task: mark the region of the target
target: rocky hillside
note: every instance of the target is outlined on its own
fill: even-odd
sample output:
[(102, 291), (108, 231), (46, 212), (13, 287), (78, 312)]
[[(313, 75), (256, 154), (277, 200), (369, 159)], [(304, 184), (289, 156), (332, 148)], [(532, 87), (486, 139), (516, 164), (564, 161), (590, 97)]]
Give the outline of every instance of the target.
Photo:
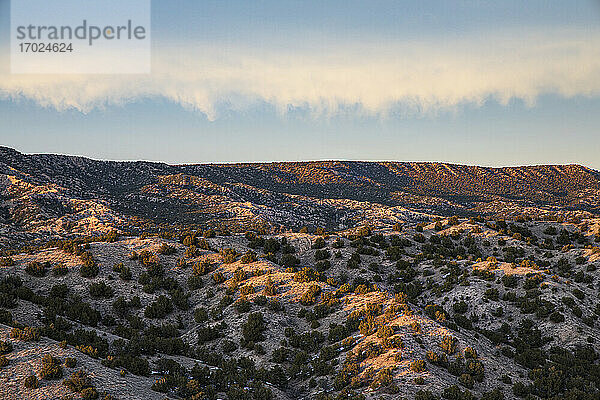
[(232, 234), (207, 230), (127, 238), (114, 233), (101, 237), (52, 242), (26, 253), (5, 251), (0, 270), (0, 395), (1, 399), (49, 399), (74, 397), (113, 399), (342, 399), (597, 399), (600, 394), (600, 333), (596, 327), (599, 314), (600, 219), (561, 222), (439, 218), (429, 223), (397, 225), (374, 230), (367, 227), (332, 233)]
[(578, 165), (493, 168), (434, 163), (350, 162), (331, 161), (290, 163), (169, 165), (160, 163), (98, 161), (85, 158), (55, 155), (27, 155), (8, 148), (0, 148), (0, 188), (3, 200), (0, 206), (0, 220), (6, 232), (17, 225), (25, 231), (58, 234), (103, 232), (109, 229), (135, 226), (150, 230), (180, 228), (191, 225), (220, 227), (238, 231), (257, 226), (279, 229), (322, 226), (331, 229), (343, 229), (367, 223), (373, 225), (422, 220), (427, 214), (443, 215), (508, 217), (523, 214), (538, 216), (569, 212), (587, 216), (600, 213), (600, 173)]
[(143, 162), (109, 162), (55, 155), (28, 155), (0, 147), (0, 399), (184, 399), (195, 400), (380, 399), (455, 400), (548, 399), (600, 399), (600, 333), (598, 329), (600, 276), (599, 173), (581, 166), (541, 166), (498, 169), (430, 163), (323, 162), (207, 165), (171, 165)]

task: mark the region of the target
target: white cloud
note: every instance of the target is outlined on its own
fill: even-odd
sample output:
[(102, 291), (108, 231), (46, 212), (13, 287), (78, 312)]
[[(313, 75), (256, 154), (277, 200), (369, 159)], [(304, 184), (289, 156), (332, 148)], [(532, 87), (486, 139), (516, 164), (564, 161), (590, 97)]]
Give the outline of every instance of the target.
[(458, 39), (441, 38), (416, 42), (366, 42), (337, 46), (323, 45), (318, 48), (279, 50), (190, 45), (177, 48), (157, 47), (153, 55), (153, 72), (151, 76), (123, 75), (0, 75), (0, 97), (14, 99), (31, 99), (43, 106), (63, 110), (73, 108), (84, 112), (110, 105), (118, 105), (146, 98), (164, 98), (217, 119), (221, 105), (235, 109), (243, 109), (261, 100), (273, 105), (283, 112), (290, 106), (308, 107), (313, 113), (335, 113), (347, 106), (359, 105), (362, 112), (371, 115), (383, 115), (398, 106), (426, 113), (455, 108), (466, 103), (480, 104), (491, 96), (504, 104), (511, 98), (520, 98), (532, 105), (540, 94), (554, 93), (564, 97), (600, 95), (600, 35), (597, 31), (563, 30), (473, 37)]

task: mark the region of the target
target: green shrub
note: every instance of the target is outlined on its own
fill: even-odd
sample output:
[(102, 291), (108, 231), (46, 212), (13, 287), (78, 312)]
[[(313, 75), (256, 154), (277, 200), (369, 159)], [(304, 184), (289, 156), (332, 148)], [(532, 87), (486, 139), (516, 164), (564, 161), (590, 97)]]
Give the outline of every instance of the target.
[(65, 266), (61, 264), (58, 264), (54, 266), (52, 270), (53, 275), (58, 277), (60, 276), (64, 276), (68, 274), (69, 269)]
[(313, 249), (321, 249), (325, 247), (326, 246), (326, 242), (325, 241), (322, 237), (318, 237), (315, 241), (312, 246)]
[(332, 247), (336, 249), (342, 248), (344, 247), (344, 243), (343, 239), (339, 238), (336, 239), (336, 240), (332, 242)]
[(410, 363), (410, 370), (417, 373), (424, 372), (426, 371), (426, 364), (424, 360), (416, 360)]
[(164, 255), (172, 255), (176, 253), (177, 251), (177, 249), (176, 248), (165, 243), (163, 243), (159, 249), (157, 251), (159, 254)]
[(246, 346), (250, 343), (260, 342), (264, 340), (263, 333), (265, 331), (266, 327), (263, 316), (260, 312), (256, 312), (248, 315), (247, 321), (243, 325), (242, 327), (243, 345)]
[(331, 254), (329, 250), (325, 249), (326, 250), (316, 250), (315, 255), (315, 260), (317, 261), (329, 259), (331, 256)]
[(173, 305), (171, 300), (167, 297), (161, 294), (156, 301), (147, 306), (143, 313), (146, 318), (164, 318), (173, 311)]
[(212, 270), (212, 264), (210, 261), (206, 260), (201, 260), (203, 261), (196, 262), (193, 264), (192, 269), (194, 275), (197, 276), (202, 276), (206, 274)]
[(171, 299), (174, 305), (179, 309), (184, 311), (189, 309), (190, 306), (189, 301), (190, 294), (184, 292), (183, 290), (179, 289), (174, 289), (169, 292), (170, 294)]
[(77, 362), (77, 361), (75, 358), (69, 357), (65, 359), (65, 366), (69, 368), (73, 368), (76, 366)]
[(442, 349), (446, 354), (451, 355), (456, 351), (457, 345), (457, 339), (450, 335), (445, 335), (442, 339), (440, 346)]
[(103, 281), (95, 283), (91, 283), (89, 286), (89, 292), (91, 297), (98, 298), (110, 298), (114, 295), (114, 290)]
[(469, 359), (466, 361), (465, 368), (466, 372), (470, 374), (477, 382), (482, 382), (484, 378), (484, 367), (482, 362), (478, 360), (473, 359)]
[(8, 354), (8, 353), (12, 352), (13, 348), (12, 343), (8, 341), (0, 341), (0, 355)]
[(222, 345), (222, 349), (224, 353), (230, 353), (238, 349), (238, 347), (233, 341), (229, 340), (225, 340)]
[(309, 287), (309, 288), (301, 297), (299, 302), (303, 305), (311, 305), (315, 303), (316, 301), (316, 297), (320, 294), (321, 290), (320, 286), (314, 284)]
[(42, 359), (42, 368), (39, 373), (41, 379), (45, 379), (50, 380), (60, 379), (63, 375), (63, 371), (61, 365), (61, 360), (52, 356), (51, 354), (46, 354)]
[(280, 260), (280, 264), (285, 267), (290, 268), (296, 267), (300, 264), (300, 260), (291, 254), (287, 253), (283, 254)]
[(98, 394), (97, 390), (93, 387), (90, 387), (86, 388), (81, 391), (81, 395), (83, 400), (94, 400), (98, 398)]
[(504, 400), (504, 395), (502, 391), (498, 388), (494, 389), (494, 390), (487, 392), (482, 395), (481, 400)]
[(95, 263), (91, 263), (93, 264), (82, 265), (80, 269), (80, 276), (86, 278), (93, 278), (97, 276), (99, 272), (99, 268)]
[(468, 306), (467, 303), (461, 300), (461, 301), (454, 303), (452, 307), (453, 307), (453, 311), (458, 314), (463, 314), (468, 310)]
[(66, 299), (68, 294), (69, 294), (69, 287), (65, 284), (57, 284), (52, 286), (49, 292), (49, 298), (54, 299), (60, 298), (61, 299)]
[(197, 330), (198, 344), (201, 345), (205, 343), (219, 338), (220, 336), (220, 332), (218, 328), (216, 327), (205, 326), (203, 327), (202, 327)]
[(13, 266), (16, 264), (13, 258), (11, 257), (1, 257), (0, 260), (0, 266)]
[(445, 367), (449, 366), (448, 365), (448, 358), (446, 354), (442, 353), (437, 353), (433, 351), (427, 351), (426, 354), (426, 359), (433, 364)]
[(460, 384), (465, 387), (471, 389), (474, 387), (474, 381), (473, 377), (469, 374), (461, 374), (458, 379)]
[(477, 359), (477, 354), (476, 350), (469, 346), (464, 349), (464, 358), (467, 359)]
[(39, 329), (33, 328), (27, 326), (22, 329), (16, 327), (11, 330), (10, 337), (18, 339), (24, 341), (38, 341), (40, 337)]
[(277, 294), (277, 290), (271, 278), (272, 277), (267, 277), (267, 278), (264, 289), (263, 290), (264, 295), (269, 296), (274, 296)]
[(265, 296), (259, 295), (260, 296), (256, 296), (253, 300), (254, 303), (260, 306), (265, 306), (267, 303), (267, 299)]
[(306, 267), (299, 271), (294, 274), (293, 280), (297, 282), (304, 282), (319, 281), (323, 278), (322, 274), (309, 267)]
[(235, 262), (238, 256), (238, 254), (234, 249), (228, 248), (224, 248), (226, 249), (221, 249), (219, 252), (223, 260), (223, 263), (228, 264)]
[(202, 288), (204, 285), (204, 281), (203, 283), (202, 277), (194, 274), (193, 274), (188, 278), (187, 282), (188, 288), (193, 291)]
[(241, 287), (240, 288), (240, 294), (244, 296), (251, 294), (253, 294), (255, 291), (253, 285), (249, 284), (248, 284)]
[(258, 261), (258, 260), (257, 256), (255, 252), (251, 250), (249, 250), (242, 256), (240, 261), (241, 261), (242, 264), (247, 264), (252, 263)]
[(7, 325), (11, 325), (13, 321), (13, 317), (11, 313), (8, 311), (0, 308), (0, 323), (6, 324)]
[(208, 321), (209, 318), (207, 310), (203, 307), (194, 310), (194, 318), (197, 323), (202, 323)]
[(39, 382), (36, 376), (34, 375), (28, 375), (24, 380), (24, 387), (30, 389), (35, 389), (39, 387)]
[(555, 311), (551, 313), (549, 317), (550, 321), (551, 321), (555, 323), (559, 323), (564, 322), (565, 318), (564, 315), (557, 311)]
[(214, 273), (212, 276), (212, 278), (215, 283), (216, 284), (220, 284), (224, 282), (225, 282), (226, 279), (223, 273), (219, 271), (219, 272)]
[(488, 300), (498, 301), (499, 297), (499, 293), (498, 289), (494, 288), (489, 288), (491, 289), (487, 289), (484, 294), (485, 298), (490, 299)]
[(251, 307), (251, 303), (244, 297), (242, 295), (234, 304), (234, 306), (237, 312), (241, 313), (245, 313), (250, 311)]
[(47, 268), (49, 268), (51, 263), (47, 262), (41, 263), (37, 261), (32, 261), (26, 266), (25, 271), (28, 274), (35, 277), (43, 277), (45, 276), (47, 272)]
[(72, 391), (74, 392), (83, 394), (84, 389), (91, 388), (93, 387), (90, 378), (85, 370), (81, 369), (81, 370), (74, 372), (69, 378), (64, 380), (63, 383), (66, 386)]
[(119, 275), (120, 279), (127, 281), (132, 279), (132, 273), (130, 268), (125, 266), (123, 263), (118, 263), (113, 266), (113, 271), (120, 274)]

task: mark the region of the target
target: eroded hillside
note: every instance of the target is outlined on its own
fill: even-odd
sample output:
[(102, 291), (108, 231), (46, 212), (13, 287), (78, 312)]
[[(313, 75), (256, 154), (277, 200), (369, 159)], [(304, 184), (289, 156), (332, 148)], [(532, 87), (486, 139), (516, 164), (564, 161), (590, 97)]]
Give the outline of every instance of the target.
[(208, 229), (128, 238), (113, 232), (101, 237), (52, 242), (26, 253), (5, 250), (0, 273), (1, 370), (0, 398), (54, 398), (70, 395), (122, 399), (161, 398), (218, 399), (360, 399), (498, 399), (502, 398), (595, 399), (600, 394), (599, 337), (597, 326), (600, 306), (597, 299), (600, 261), (599, 219), (578, 219), (558, 221), (461, 219), (455, 217), (376, 228), (365, 227), (335, 232), (260, 234), (256, 232), (236, 234)]
[(367, 224), (374, 226), (392, 225), (397, 222), (416, 222), (429, 219), (431, 215), (481, 216), (498, 218), (528, 215), (534, 218), (583, 215), (589, 217), (600, 213), (600, 173), (578, 165), (492, 168), (436, 163), (354, 162), (329, 161), (276, 163), (169, 165), (163, 163), (98, 161), (85, 158), (55, 155), (27, 155), (8, 148), (0, 147), (0, 188), (2, 195), (0, 218), (5, 240), (16, 226), (20, 231), (61, 236), (72, 234), (98, 234), (114, 228), (137, 233), (207, 226), (239, 232), (251, 229), (283, 230), (305, 226), (341, 230)]

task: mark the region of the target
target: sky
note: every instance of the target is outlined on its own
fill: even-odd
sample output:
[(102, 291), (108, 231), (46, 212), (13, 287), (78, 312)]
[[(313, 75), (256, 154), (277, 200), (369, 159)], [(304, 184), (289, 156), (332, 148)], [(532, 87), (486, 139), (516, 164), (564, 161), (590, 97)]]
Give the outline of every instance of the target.
[(577, 163), (600, 170), (600, 0), (551, 1), (401, 1), (365, 0), (291, 1), (165, 0), (152, 2), (152, 73), (148, 75), (10, 75), (8, 66), (9, 0), (0, 0), (0, 144), (28, 153), (54, 153), (82, 155), (98, 159), (147, 160), (181, 163), (342, 159), (363, 160), (436, 161), (492, 166)]

